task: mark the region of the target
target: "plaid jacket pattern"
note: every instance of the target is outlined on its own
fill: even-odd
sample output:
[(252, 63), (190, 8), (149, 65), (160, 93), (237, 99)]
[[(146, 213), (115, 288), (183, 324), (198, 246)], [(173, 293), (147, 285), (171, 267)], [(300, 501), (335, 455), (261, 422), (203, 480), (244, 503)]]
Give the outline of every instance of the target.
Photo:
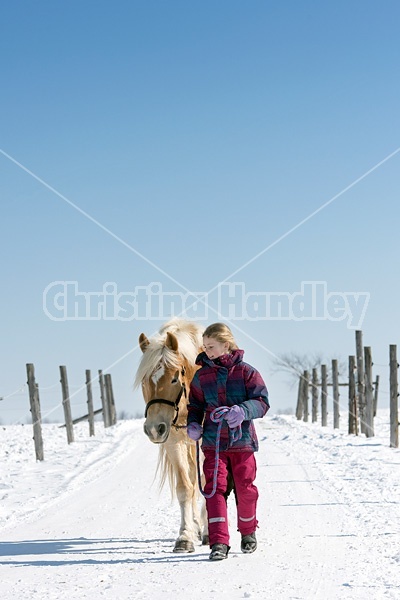
[(269, 409), (268, 392), (260, 373), (253, 367), (243, 361), (244, 351), (238, 349), (211, 361), (203, 351), (197, 358), (195, 363), (202, 366), (195, 374), (190, 387), (187, 424), (196, 422), (203, 426), (202, 449), (215, 448), (218, 425), (211, 420), (210, 415), (215, 408), (225, 406), (230, 407), (238, 403), (245, 411), (245, 419), (242, 424), (242, 438), (232, 443), (230, 430), (225, 420), (222, 425), (220, 443), (220, 450), (241, 451), (258, 451), (258, 442), (253, 419), (263, 417)]

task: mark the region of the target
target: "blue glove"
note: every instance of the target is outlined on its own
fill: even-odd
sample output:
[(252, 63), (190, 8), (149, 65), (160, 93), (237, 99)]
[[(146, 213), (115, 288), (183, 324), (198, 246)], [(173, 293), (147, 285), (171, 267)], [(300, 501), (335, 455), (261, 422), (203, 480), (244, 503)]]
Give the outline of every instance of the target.
[(187, 433), (188, 437), (195, 441), (198, 441), (202, 435), (203, 431), (202, 427), (199, 423), (195, 422), (191, 422), (187, 427)]
[(230, 408), (228, 413), (226, 414), (225, 419), (229, 427), (229, 428), (233, 429), (239, 426), (243, 421), (245, 417), (245, 413), (243, 408), (239, 405), (235, 405)]

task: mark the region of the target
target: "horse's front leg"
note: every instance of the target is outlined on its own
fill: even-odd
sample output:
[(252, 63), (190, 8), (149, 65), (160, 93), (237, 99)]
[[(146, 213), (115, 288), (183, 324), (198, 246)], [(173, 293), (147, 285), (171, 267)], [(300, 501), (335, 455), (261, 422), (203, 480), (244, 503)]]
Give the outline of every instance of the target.
[(186, 481), (177, 482), (177, 486), (176, 490), (181, 512), (181, 521), (179, 535), (175, 543), (173, 552), (194, 552), (195, 549), (194, 542), (197, 537), (193, 516), (193, 487), (189, 485)]
[(174, 552), (194, 552), (195, 549), (194, 544), (196, 537), (195, 525), (193, 517), (193, 501), (196, 490), (195, 486), (190, 477), (190, 469), (186, 449), (186, 443), (183, 442), (166, 446), (166, 450), (169, 458), (174, 467), (176, 482), (176, 494), (180, 505), (181, 519), (179, 534), (174, 547)]
[[(199, 513), (198, 503), (199, 489), (197, 478), (197, 457), (196, 452), (191, 452), (188, 449), (188, 453), (190, 465), (190, 478), (195, 490), (192, 502), (192, 507), (194, 524), (198, 539), (201, 540), (203, 545), (209, 545), (208, 524), (205, 499), (202, 499), (201, 510)], [(202, 465), (204, 458), (202, 451), (200, 454), (200, 469), (202, 469)], [(202, 475), (202, 480), (201, 485), (204, 490), (205, 482), (204, 475)]]

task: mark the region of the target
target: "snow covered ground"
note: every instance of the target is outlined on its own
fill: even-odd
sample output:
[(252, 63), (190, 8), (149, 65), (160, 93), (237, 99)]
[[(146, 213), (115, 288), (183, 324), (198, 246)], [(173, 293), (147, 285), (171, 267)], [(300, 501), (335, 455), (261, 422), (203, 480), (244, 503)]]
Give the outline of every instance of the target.
[[(231, 551), (228, 560), (216, 563), (208, 561), (209, 549), (199, 545), (194, 554), (173, 554), (172, 549), (179, 525), (179, 511), (176, 503), (171, 503), (168, 488), (159, 493), (154, 477), (158, 449), (147, 440), (142, 431), (143, 420), (124, 421), (108, 431), (96, 422), (96, 437), (89, 439), (87, 423), (75, 427), (76, 442), (67, 446), (65, 430), (51, 424), (43, 427), (45, 462), (35, 463), (31, 426), (0, 426), (0, 596), (1, 600), (38, 599), (165, 599), (254, 598), (279, 600), (340, 599), (400, 599), (400, 450), (389, 448), (388, 411), (381, 411), (376, 420), (376, 437), (369, 439), (346, 435), (346, 416), (342, 415), (343, 431), (298, 422), (292, 416), (271, 416), (257, 422), (260, 445), (257, 483), (260, 492), (259, 509), (258, 551), (252, 555), (241, 554), (239, 534), (232, 527)], [(233, 497), (230, 501), (231, 523), (235, 523)]]

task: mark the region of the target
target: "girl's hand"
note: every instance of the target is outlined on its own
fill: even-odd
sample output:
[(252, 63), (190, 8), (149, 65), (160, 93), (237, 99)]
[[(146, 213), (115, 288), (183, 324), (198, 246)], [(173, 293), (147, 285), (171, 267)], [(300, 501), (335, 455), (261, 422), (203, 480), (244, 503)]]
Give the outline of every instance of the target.
[(230, 409), (228, 413), (226, 414), (225, 419), (230, 429), (240, 426), (243, 421), (245, 417), (245, 413), (243, 408), (238, 405), (233, 405)]
[(187, 433), (188, 437), (195, 441), (197, 441), (201, 438), (203, 431), (203, 429), (200, 424), (196, 422), (191, 422), (187, 427)]

